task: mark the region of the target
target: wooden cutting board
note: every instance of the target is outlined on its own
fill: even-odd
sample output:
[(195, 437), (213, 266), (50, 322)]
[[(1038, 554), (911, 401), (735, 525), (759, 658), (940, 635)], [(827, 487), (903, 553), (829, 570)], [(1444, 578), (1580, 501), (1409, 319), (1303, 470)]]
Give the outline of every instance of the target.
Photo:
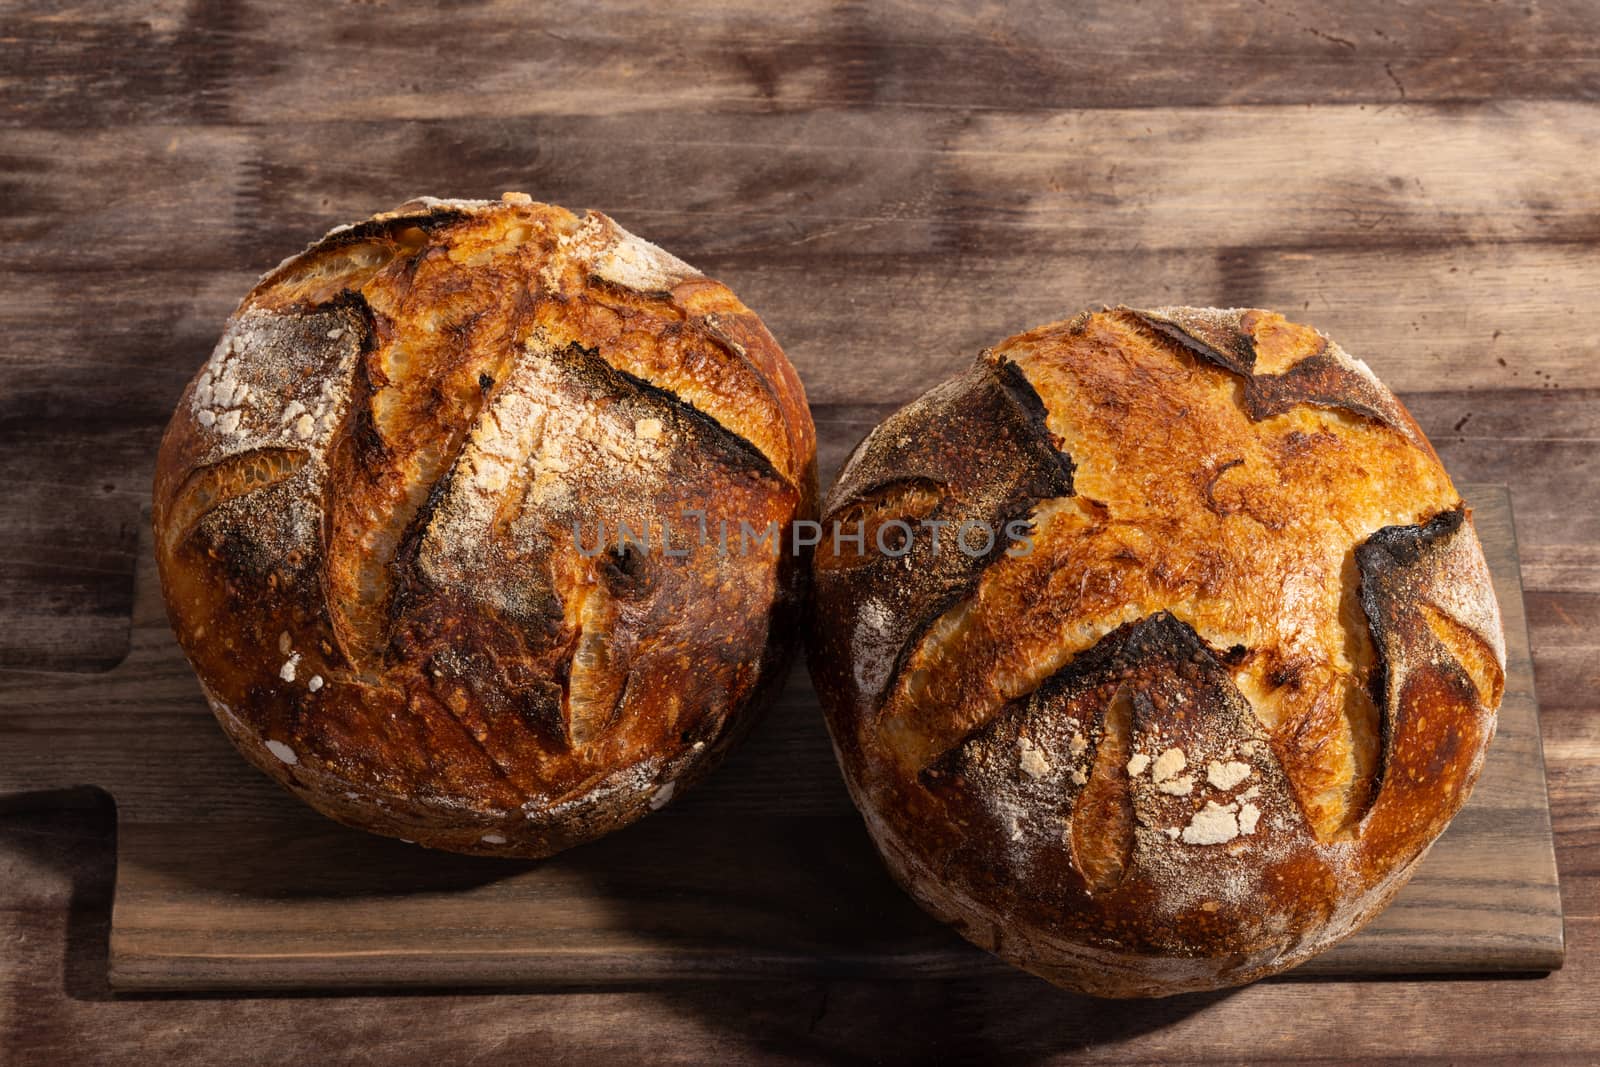
[[(780, 702), (728, 764), (683, 800), (612, 837), (543, 862), (482, 860), (439, 853), (341, 828), (298, 804), (243, 762), (218, 730), (168, 629), (147, 544), (138, 570), (130, 655), (104, 674), (0, 673), (0, 797), (95, 785), (112, 795), (118, 810), (118, 868), (110, 947), (111, 984), (117, 991), (637, 985), (705, 976), (774, 979), (843, 975), (906, 978), (984, 973), (1004, 966), (923, 915), (885, 875), (845, 794), (806, 672), (798, 665)], [(1368, 975), (1433, 972), (1542, 972), (1562, 966), (1563, 926), (1509, 493), (1500, 486), (1466, 486), (1504, 613), (1510, 671), (1497, 735), (1475, 794), (1394, 904), (1361, 933), (1294, 973)], [(849, 444), (841, 427), (823, 427), (824, 462)]]

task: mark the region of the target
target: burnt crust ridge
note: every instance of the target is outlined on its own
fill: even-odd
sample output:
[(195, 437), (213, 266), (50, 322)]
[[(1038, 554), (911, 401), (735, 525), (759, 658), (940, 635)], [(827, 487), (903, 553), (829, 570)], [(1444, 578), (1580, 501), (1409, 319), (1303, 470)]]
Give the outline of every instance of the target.
[[(1072, 461), (1055, 447), (1044, 422), (1044, 403), (1014, 364), (983, 353), (963, 375), (944, 382), (886, 419), (859, 445), (830, 494), (823, 520), (825, 540), (816, 553), (815, 582), (841, 581), (827, 554), (833, 521), (895, 485), (922, 484), (940, 487), (941, 499), (924, 520), (948, 524), (938, 552), (930, 535), (916, 536), (904, 557), (871, 552), (850, 578), (884, 594), (882, 647), (890, 665), (865, 685), (870, 706), (877, 707), (899, 677), (919, 638), (949, 609), (971, 594), (986, 568), (1007, 550), (1006, 529), (1010, 523), (1026, 519), (1042, 500), (1073, 495)], [(995, 535), (985, 551), (972, 555), (955, 549), (956, 532), (969, 522), (984, 525)], [(821, 628), (824, 640), (847, 642), (858, 621), (852, 618), (846, 625)], [(849, 651), (842, 646), (835, 651), (842, 663)]]
[(1161, 337), (1206, 361), (1242, 377), (1254, 377), (1257, 355), (1253, 337), (1238, 325), (1231, 329), (1219, 323), (1198, 317), (1178, 316), (1183, 309), (1170, 309), (1168, 313), (1120, 307), (1114, 310), (1130, 316)]
[[(1188, 686), (1224, 688), (1230, 697), (1245, 700), (1228, 676), (1223, 661), (1225, 654), (1212, 647), (1194, 628), (1169, 611), (1162, 610), (1114, 628), (1043, 681), (1030, 695), (1008, 703), (1001, 712), (972, 731), (921, 773), (924, 784), (930, 786), (959, 771), (965, 750), (1000, 730), (1009, 729), (1008, 721), (1030, 718), (1061, 702), (1068, 694), (1108, 683), (1123, 684), (1174, 673)], [(1215, 705), (1202, 701), (1201, 708)]]
[(1378, 572), (1390, 566), (1415, 564), (1433, 543), (1459, 530), (1465, 520), (1466, 512), (1464, 503), (1439, 513), (1423, 524), (1386, 526), (1373, 533), (1355, 552), (1364, 571)]
[[(942, 803), (952, 825), (961, 827), (951, 867), (976, 881), (969, 888), (983, 897), (999, 891), (1043, 923), (1054, 909), (1074, 909), (1087, 899), (1141, 900), (1164, 883), (1174, 895), (1221, 900), (1253, 849), (1270, 851), (1286, 840), (1307, 841), (1311, 831), (1249, 700), (1237, 689), (1220, 653), (1188, 623), (1164, 609), (1120, 626), (942, 754), (918, 775), (919, 784)], [(1239, 844), (1207, 857), (1211, 841), (1197, 829), (1226, 810), (1230, 832), (1219, 839)], [(1157, 923), (1147, 936), (1182, 940), (1182, 927)], [(986, 862), (979, 862), (997, 842), (1006, 844)], [(1106, 795), (1097, 806), (1091, 794), (1098, 784)], [(1051, 923), (1063, 930), (1086, 918), (1081, 915), (1067, 923)], [(1162, 771), (1177, 752), (1178, 771)], [(1115, 766), (1108, 766), (1102, 748), (1112, 749)], [(1169, 921), (1182, 924), (1181, 904)]]
[(1322, 334), (1320, 347), (1277, 375), (1257, 372), (1258, 354), (1251, 327), (1261, 312), (1254, 309), (1211, 309), (1177, 308), (1146, 310), (1121, 307), (1114, 310), (1131, 318), (1163, 340), (1204, 361), (1228, 371), (1242, 379), (1241, 403), (1250, 419), (1258, 422), (1305, 405), (1341, 411), (1384, 425), (1431, 452), (1431, 448), (1391, 394), (1366, 367)]
[(1045, 446), (1060, 468), (1064, 481), (1062, 490), (1052, 495), (1059, 496), (1074, 496), (1073, 476), (1076, 468), (1072, 457), (1056, 445), (1055, 438), (1048, 426), (1048, 410), (1039, 394), (1017, 363), (1006, 357), (988, 357), (1004, 394), (1014, 402), (1027, 422), (1033, 429), (1041, 445)]
[(1353, 550), (1360, 576), (1358, 597), (1372, 634), (1374, 662), (1369, 681), (1369, 691), (1380, 714), (1380, 755), (1374, 793), (1380, 789), (1396, 727), (1394, 703), (1394, 643), (1407, 637), (1400, 615), (1407, 584), (1407, 572), (1416, 567), (1435, 544), (1459, 531), (1466, 517), (1465, 504), (1438, 514), (1423, 524), (1388, 526), (1377, 531)]
[(587, 348), (575, 341), (548, 357), (575, 367), (580, 374), (591, 376), (597, 383), (610, 382), (617, 388), (630, 390), (649, 400), (653, 400), (670, 409), (704, 432), (720, 439), (736, 453), (743, 456), (753, 470), (768, 478), (793, 488), (798, 488), (776, 468), (769, 457), (747, 438), (736, 432), (673, 391), (616, 367), (603, 358), (599, 348)]
[(430, 235), (471, 217), (471, 213), (462, 209), (436, 204), (419, 209), (410, 209), (409, 205), (404, 205), (394, 213), (383, 215), (333, 230), (307, 248), (306, 252), (330, 251), (375, 238), (390, 238), (396, 231), (408, 227), (415, 227)]
[(1430, 595), (1429, 586), (1437, 580), (1433, 572), (1446, 565), (1470, 514), (1463, 502), (1420, 524), (1388, 526), (1377, 531), (1353, 550), (1360, 577), (1358, 597), (1371, 633), (1374, 660), (1369, 682), (1370, 695), (1379, 711), (1380, 753), (1372, 789), (1374, 798), (1380, 796), (1393, 765), (1400, 734), (1407, 726), (1403, 689), (1422, 671), (1453, 690), (1464, 707), (1479, 703), (1475, 688), (1464, 667), (1443, 649), (1420, 614)]

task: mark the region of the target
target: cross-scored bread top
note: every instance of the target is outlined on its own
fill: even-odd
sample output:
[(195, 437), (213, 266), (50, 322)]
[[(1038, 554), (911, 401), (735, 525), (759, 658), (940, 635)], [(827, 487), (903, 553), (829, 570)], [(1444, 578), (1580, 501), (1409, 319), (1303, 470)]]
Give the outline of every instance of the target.
[[(1233, 966), (1254, 953), (1277, 965), (1352, 914), (1373, 910), (1372, 893), (1419, 854), (1459, 806), (1479, 766), (1503, 685), (1504, 652), (1492, 589), (1465, 509), (1421, 431), (1370, 371), (1321, 334), (1260, 310), (1119, 308), (1022, 333), (982, 355), (972, 369), (890, 417), (857, 448), (828, 501), (823, 519), (892, 521), (915, 486), (912, 521), (981, 521), (996, 531), (1022, 514), (1031, 521), (1031, 551), (933, 552), (925, 537), (907, 560), (823, 549), (817, 554), (818, 681), (853, 789), (893, 866), (958, 912), (1040, 935), (1057, 952), (1093, 941), (1142, 957), (1214, 955)], [(1044, 967), (1050, 949), (1016, 954)]]
[[(501, 202), (422, 200), (335, 232), (267, 274), (248, 296), (180, 405), (163, 443), (156, 485), (157, 554), (174, 626), (222, 721), (246, 755), (330, 815), (373, 829), (466, 851), (542, 854), (627, 821), (713, 763), (782, 659), (772, 620), (798, 602), (797, 566), (771, 553), (719, 553), (685, 514), (785, 526), (814, 507), (814, 434), (797, 376), (760, 321), (723, 286), (595, 212), (582, 217), (511, 194)], [(652, 548), (619, 548), (623, 525)]]

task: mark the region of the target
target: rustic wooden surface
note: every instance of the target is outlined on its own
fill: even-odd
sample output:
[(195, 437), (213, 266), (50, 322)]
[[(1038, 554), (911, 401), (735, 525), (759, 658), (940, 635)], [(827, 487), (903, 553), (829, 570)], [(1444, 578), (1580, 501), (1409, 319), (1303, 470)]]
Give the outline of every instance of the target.
[(893, 984), (851, 977), (520, 995), (111, 999), (106, 981), (113, 821), (84, 793), (7, 810), (0, 831), (0, 1062), (573, 1060), (1119, 1060), (1600, 1058), (1592, 1005), (1600, 998), (1600, 640), (1600, 407), (1600, 170), (1600, 48), (1594, 3), (1224, 0), (1201, 4), (914, 6), (902, 3), (453, 5), (444, 16), (380, 3), (10, 3), (0, 8), (0, 480), (0, 665), (33, 669), (103, 671), (128, 652), (138, 527), (160, 425), (247, 282), (321, 229), (422, 192), (492, 196), (507, 188), (608, 211), (727, 281), (763, 315), (802, 371), (822, 424), (841, 440), (1004, 334), (1103, 300), (1272, 305), (1326, 328), (1400, 390), (1458, 480), (1509, 483), (1515, 508), (1566, 920), (1567, 965), (1549, 978), (1277, 982), (1229, 995), (1107, 1006), (1007, 973)]
[[(691, 978), (783, 980), (848, 976), (900, 981), (998, 973), (1005, 966), (925, 916), (891, 884), (842, 787), (814, 693), (800, 669), (751, 743), (711, 781), (661, 814), (608, 839), (544, 863), (494, 862), (425, 851), (334, 826), (240, 761), (220, 733), (167, 626), (147, 542), (137, 577), (130, 656), (111, 671), (94, 674), (0, 671), (0, 734), (11, 740), (0, 770), (0, 796), (94, 786), (106, 791), (117, 807), (117, 874), (109, 946), (109, 982), (116, 992), (453, 987), (561, 988), (674, 983)], [(1503, 486), (1465, 487), (1506, 616), (1508, 676), (1497, 736), (1474, 796), (1394, 903), (1360, 934), (1303, 966), (1298, 976), (1548, 971), (1562, 964), (1563, 928), (1535, 698), (1508, 495)]]

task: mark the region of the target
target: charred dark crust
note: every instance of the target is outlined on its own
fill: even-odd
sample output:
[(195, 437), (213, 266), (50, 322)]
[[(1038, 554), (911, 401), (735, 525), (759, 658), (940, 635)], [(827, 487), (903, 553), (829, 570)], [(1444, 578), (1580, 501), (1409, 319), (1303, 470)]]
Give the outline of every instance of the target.
[(306, 255), (333, 251), (374, 239), (391, 239), (396, 232), (402, 229), (414, 227), (432, 236), (439, 231), (471, 218), (473, 213), (462, 209), (441, 206), (423, 211), (367, 220), (326, 235), (308, 247), (301, 255)]
[(1372, 790), (1373, 799), (1381, 789), (1398, 734), (1400, 708), (1395, 689), (1395, 650), (1419, 639), (1422, 626), (1415, 621), (1412, 586), (1415, 570), (1438, 548), (1458, 534), (1466, 520), (1466, 508), (1463, 502), (1421, 524), (1383, 527), (1353, 550), (1360, 578), (1359, 599), (1371, 633), (1374, 661), (1369, 680), (1369, 692), (1379, 712), (1380, 749)]
[(1036, 440), (1060, 468), (1064, 487), (1056, 496), (1071, 496), (1074, 492), (1073, 479), (1075, 465), (1071, 457), (1056, 446), (1054, 436), (1048, 427), (1048, 411), (1042, 399), (1021, 369), (1014, 361), (1002, 357), (992, 362), (997, 380), (1005, 396), (1014, 403), (1028, 425), (1032, 427)]
[(1253, 337), (1242, 331), (1205, 339), (1171, 321), (1138, 309), (1121, 308), (1121, 310), (1161, 337), (1203, 360), (1247, 379), (1253, 379), (1257, 357)]
[[(972, 596), (988, 567), (1005, 552), (1006, 544), (997, 537), (995, 547), (985, 555), (974, 558), (970, 574), (939, 598), (931, 602), (925, 612), (915, 619), (899, 649), (887, 678), (884, 691), (891, 691), (903, 675), (907, 663), (928, 631), (947, 613)], [(1033, 504), (1017, 506), (1006, 512), (1002, 512), (996, 525), (1002, 529), (1009, 523), (1028, 513)], [(933, 512), (931, 517), (938, 519), (943, 513), (942, 507)]]
[(1425, 523), (1417, 525), (1390, 526), (1379, 529), (1355, 550), (1364, 574), (1368, 571), (1380, 571), (1386, 567), (1415, 565), (1433, 543), (1459, 530), (1465, 521), (1465, 504), (1459, 504), (1454, 508), (1441, 512)]
[(612, 595), (623, 600), (643, 598), (649, 594), (654, 585), (653, 579), (644, 554), (631, 544), (621, 544), (606, 551), (600, 570)]
[[(1079, 811), (1110, 733), (1119, 693), (1128, 695), (1127, 743), (1148, 749), (1153, 739), (1196, 753), (1206, 750), (1206, 743), (1262, 742), (1252, 760), (1258, 784), (1285, 803), (1292, 803), (1265, 744), (1266, 735), (1247, 699), (1239, 692), (1219, 653), (1186, 622), (1163, 610), (1116, 628), (1051, 676), (1031, 694), (1008, 704), (937, 758), (917, 776), (919, 784), (942, 803), (963, 834), (953, 847), (963, 854), (950, 869), (976, 872), (979, 880), (992, 878), (979, 858), (988, 854), (995, 834), (1044, 851), (1024, 860), (1001, 859), (1002, 865), (1021, 864), (998, 883), (1045, 911), (1118, 890), (1126, 877), (1135, 896), (1149, 890), (1132, 836), (1124, 841), (1125, 858), (1112, 877), (1094, 883), (1073, 850), (1074, 819), (1096, 817), (1093, 807)], [(1173, 825), (1173, 806), (1184, 810), (1183, 821), (1199, 804), (1199, 795), (1142, 795), (1117, 766), (1117, 787), (1129, 795), (1129, 817), (1143, 827)], [(1031, 768), (1018, 768), (1023, 739), (1040, 757)], [(1068, 879), (1038, 879), (1039, 862)], [(1081, 828), (1090, 836), (1114, 832), (1107, 826)], [(1017, 825), (1000, 826), (997, 812), (1009, 813)]]
[(378, 313), (373, 309), (363, 293), (358, 290), (347, 289), (311, 309), (318, 313), (331, 309), (335, 309), (345, 312), (352, 325), (358, 332), (358, 346), (355, 363), (358, 368), (365, 366), (367, 357), (375, 350), (379, 331)]
[[(709, 313), (690, 320), (700, 325), (717, 345), (737, 359), (754, 377), (772, 403), (784, 430), (783, 440), (793, 449), (798, 438), (792, 404), (786, 401), (785, 392), (763, 366), (750, 355), (752, 345), (767, 350), (776, 350), (776, 342), (758, 322), (753, 328), (746, 319), (754, 320), (754, 315), (747, 312), (725, 321), (720, 315)], [(801, 491), (807, 508), (814, 508), (817, 494), (814, 454), (808, 464), (796, 470), (792, 485)], [(739, 340), (735, 335), (736, 330), (750, 331), (749, 344)]]
[[(626, 307), (641, 298), (666, 305), (667, 313), (678, 317), (663, 327), (663, 335), (690, 337), (706, 342), (723, 355), (748, 379), (752, 390), (770, 404), (769, 415), (781, 428), (779, 454), (773, 465), (794, 468), (787, 480), (802, 493), (806, 510), (814, 509), (816, 501), (814, 446), (806, 444), (815, 434), (796, 414), (796, 401), (804, 391), (775, 341), (754, 313), (736, 303), (731, 307), (713, 295), (727, 288), (691, 265), (679, 262), (682, 270), (666, 279), (667, 284), (652, 288), (596, 273), (599, 263), (591, 263), (585, 278), (590, 294), (603, 294), (602, 304), (618, 309), (611, 301), (621, 300)], [(597, 212), (587, 212), (584, 221), (599, 220), (611, 238), (623, 239), (628, 235), (614, 221)], [(700, 294), (710, 294), (722, 309), (700, 311)]]
[[(865, 694), (874, 708), (900, 675), (917, 642), (942, 615), (972, 593), (987, 567), (1008, 550), (1007, 525), (1025, 519), (1042, 500), (1074, 495), (1072, 460), (1057, 449), (1045, 423), (1045, 405), (1015, 365), (984, 352), (964, 375), (946, 382), (885, 421), (857, 449), (831, 493), (824, 515), (825, 530), (842, 515), (895, 485), (922, 482), (940, 487), (943, 497), (926, 520), (946, 523), (938, 553), (926, 533), (915, 538), (910, 553), (900, 558), (872, 552), (851, 578), (890, 602), (895, 621), (890, 666), (878, 691)], [(995, 536), (985, 551), (969, 556), (954, 545), (963, 522), (984, 524)], [(823, 639), (844, 641), (854, 628), (852, 619), (844, 625), (821, 628)], [(829, 576), (818, 571), (819, 602), (828, 595)], [(849, 595), (847, 602), (858, 605), (863, 598)], [(847, 649), (840, 648), (839, 662), (847, 661)]]
[(586, 348), (574, 340), (565, 348), (552, 353), (550, 357), (573, 371), (581, 379), (603, 392), (635, 394), (652, 406), (665, 409), (696, 441), (721, 443), (729, 452), (742, 458), (746, 467), (761, 477), (792, 488), (791, 483), (756, 445), (672, 391), (614, 366), (602, 357), (598, 348)]
[[(1016, 734), (1019, 720), (1026, 720), (1062, 701), (1061, 697), (1075, 689), (1095, 688), (1107, 681), (1126, 681), (1133, 677), (1134, 669), (1161, 667), (1171, 661), (1188, 661), (1190, 654), (1181, 631), (1195, 632), (1165, 611), (1126, 623), (1095, 642), (1026, 697), (1005, 704), (995, 716), (970, 732), (918, 773), (917, 779), (931, 792), (946, 792), (972, 764), (970, 753), (994, 740), (998, 733)], [(1168, 656), (1165, 649), (1176, 649), (1174, 656)]]
[(1239, 376), (1243, 384), (1241, 401), (1250, 420), (1259, 422), (1304, 405), (1342, 411), (1376, 422), (1415, 440), (1417, 436), (1392, 396), (1381, 386), (1358, 373), (1334, 355), (1325, 339), (1322, 348), (1278, 375), (1256, 374), (1257, 354), (1252, 336), (1242, 327), (1209, 330), (1205, 336), (1170, 319), (1136, 309), (1119, 309), (1162, 339), (1203, 360)]
[[(945, 384), (960, 390), (960, 399), (972, 401), (947, 414), (968, 425), (940, 427), (946, 437), (960, 434), (964, 441), (920, 440), (907, 445), (889, 446), (870, 458), (865, 449), (878, 430), (868, 433), (852, 451), (839, 484), (831, 494), (826, 519), (893, 483), (918, 480), (949, 486), (959, 492), (965, 487), (968, 495), (996, 473), (981, 462), (1002, 449), (1018, 454), (1012, 467), (1026, 466), (1026, 479), (1033, 490), (1024, 512), (1041, 500), (1074, 495), (1072, 458), (1056, 449), (1046, 423), (1047, 408), (1015, 362), (983, 356), (966, 375)], [(853, 480), (857, 463), (874, 468)], [(909, 406), (896, 415), (909, 414)]]
[(1301, 404), (1344, 410), (1404, 432), (1407, 428), (1389, 411), (1379, 390), (1344, 367), (1324, 349), (1302, 360), (1283, 374), (1275, 376), (1257, 375), (1244, 395), (1247, 412), (1253, 421), (1260, 421), (1288, 411)]
[[(242, 495), (264, 491), (296, 475), (309, 457), (307, 451), (273, 446), (227, 456), (214, 463), (194, 468), (175, 492), (166, 515), (173, 517), (167, 527), (170, 546), (180, 545), (192, 535), (209, 516)], [(258, 465), (264, 461), (274, 469), (269, 477), (252, 481), (244, 493), (215, 492), (207, 504), (196, 506), (188, 516), (182, 514), (199, 486), (207, 481), (220, 482), (227, 480), (229, 472), (240, 468)]]
[(1049, 700), (1059, 690), (1077, 684), (1085, 675), (1104, 674), (1126, 678), (1134, 672), (1147, 671), (1156, 664), (1163, 673), (1175, 672), (1186, 681), (1197, 681), (1202, 673), (1225, 676), (1218, 653), (1189, 625), (1168, 611), (1161, 611), (1119, 627), (1074, 660), (1040, 686), (1038, 697)]
[[(421, 570), (417, 564), (422, 544), (439, 508), (445, 501), (460, 465), (460, 458), (470, 439), (470, 429), (463, 434), (443, 466), (444, 472), (433, 484), (399, 539), (394, 555), (388, 565), (390, 595), (388, 599), (387, 624), (392, 635), (399, 620), (409, 615), (420, 598)], [(383, 661), (386, 665), (393, 660), (386, 641)], [(487, 397), (480, 393), (480, 403), (487, 404)]]
[(362, 292), (356, 289), (345, 289), (319, 303), (308, 303), (283, 309), (278, 314), (292, 314), (298, 311), (302, 314), (323, 314), (339, 311), (348, 312), (361, 332), (363, 347), (369, 343), (376, 330), (375, 313)]
[[(1223, 665), (1223, 654), (1214, 649), (1189, 625), (1167, 611), (1161, 611), (1115, 628), (1044, 681), (1031, 695), (1006, 705), (993, 719), (976, 728), (922, 772), (923, 784), (930, 788), (958, 773), (966, 751), (1000, 731), (1016, 728), (1008, 720), (1033, 718), (1049, 714), (1072, 694), (1101, 687), (1174, 676), (1190, 687), (1219, 690), (1218, 696), (1244, 701)], [(1210, 693), (1198, 696), (1196, 702), (1201, 707), (1216, 706), (1217, 700), (1206, 700)], [(1134, 690), (1134, 707), (1140, 709), (1142, 692)]]

